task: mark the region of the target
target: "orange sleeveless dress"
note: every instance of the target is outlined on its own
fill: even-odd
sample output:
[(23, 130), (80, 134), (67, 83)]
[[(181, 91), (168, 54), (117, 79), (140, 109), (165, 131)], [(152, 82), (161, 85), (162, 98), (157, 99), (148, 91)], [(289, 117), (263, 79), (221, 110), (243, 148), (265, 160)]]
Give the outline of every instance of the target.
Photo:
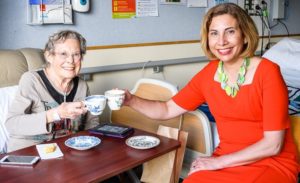
[(235, 98), (226, 95), (225, 91), (221, 88), (220, 83), (214, 80), (214, 75), (217, 69), (218, 61), (211, 61), (208, 65), (192, 78), (192, 79), (173, 99), (176, 104), (187, 110), (193, 110), (206, 101), (216, 121), (221, 144), (214, 151), (213, 156), (219, 156), (240, 150), (260, 140), (263, 136), (263, 131), (273, 131), (286, 129), (285, 142), (281, 152), (279, 155), (268, 157), (251, 164), (212, 171), (199, 171), (192, 174), (185, 179), (183, 183), (198, 183), (202, 182), (207, 183), (269, 183), (296, 183), (298, 171), (297, 154), (296, 147), (291, 136), (290, 125), (290, 121), (288, 113), (288, 97), (287, 88), (280, 72), (279, 66), (269, 60), (263, 59), (259, 64), (251, 84), (242, 85)]

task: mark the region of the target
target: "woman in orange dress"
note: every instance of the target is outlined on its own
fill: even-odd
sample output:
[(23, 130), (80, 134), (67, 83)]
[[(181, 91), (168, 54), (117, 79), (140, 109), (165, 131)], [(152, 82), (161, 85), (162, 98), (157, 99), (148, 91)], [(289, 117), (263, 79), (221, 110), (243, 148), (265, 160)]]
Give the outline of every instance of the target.
[(296, 148), (291, 135), (288, 111), (288, 95), (285, 83), (281, 75), (279, 66), (267, 59), (254, 56), (259, 40), (257, 28), (249, 15), (236, 4), (227, 3), (218, 5), (209, 10), (204, 18), (201, 30), (202, 37), (201, 42), (203, 50), (212, 61), (196, 75), (192, 79), (180, 92), (167, 102), (152, 101), (143, 99), (126, 92), (126, 99), (124, 105), (127, 105), (151, 118), (158, 119), (169, 119), (195, 109), (204, 102), (208, 104), (217, 124), (220, 139), (220, 143), (211, 157), (198, 157), (192, 164), (189, 175), (183, 183), (196, 183), (200, 182), (209, 183), (219, 182), (238, 183), (242, 182), (249, 183), (295, 183), (297, 179), (298, 169)]

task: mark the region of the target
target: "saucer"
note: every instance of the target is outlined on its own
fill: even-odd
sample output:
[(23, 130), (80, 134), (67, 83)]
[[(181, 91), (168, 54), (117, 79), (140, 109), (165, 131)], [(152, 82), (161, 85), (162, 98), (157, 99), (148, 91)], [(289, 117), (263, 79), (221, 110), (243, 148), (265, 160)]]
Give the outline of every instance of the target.
[(90, 136), (76, 136), (78, 137), (73, 137), (68, 139), (65, 141), (65, 145), (71, 148), (78, 150), (86, 150), (94, 147), (101, 143), (101, 141), (98, 137)]
[(158, 146), (160, 144), (160, 140), (156, 137), (152, 136), (146, 136), (143, 135), (139, 136), (135, 136), (131, 137), (126, 140), (126, 144), (131, 147), (137, 149), (149, 149)]

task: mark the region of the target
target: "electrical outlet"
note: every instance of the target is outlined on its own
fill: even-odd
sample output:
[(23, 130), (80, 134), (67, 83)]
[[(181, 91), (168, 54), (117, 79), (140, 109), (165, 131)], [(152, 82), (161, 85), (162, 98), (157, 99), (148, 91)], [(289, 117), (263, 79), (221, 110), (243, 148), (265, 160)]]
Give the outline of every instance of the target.
[(258, 16), (260, 15), (260, 11), (262, 6), (260, 5), (262, 4), (261, 0), (245, 0), (244, 3), (244, 7), (248, 14), (252, 16)]
[(273, 21), (275, 19), (283, 19), (284, 17), (285, 4), (285, 0), (273, 0), (272, 13), (272, 17)]
[(154, 74), (155, 73), (159, 73), (163, 71), (163, 66), (159, 65), (161, 66), (154, 66), (153, 69)]
[(80, 77), (85, 81), (91, 81), (92, 79), (92, 74), (81, 74)]

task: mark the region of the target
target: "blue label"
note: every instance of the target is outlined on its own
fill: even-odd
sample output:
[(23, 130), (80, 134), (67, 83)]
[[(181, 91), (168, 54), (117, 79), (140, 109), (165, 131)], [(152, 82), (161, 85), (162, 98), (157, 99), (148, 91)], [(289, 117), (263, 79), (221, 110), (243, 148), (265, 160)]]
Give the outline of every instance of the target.
[(63, 2), (63, 0), (29, 0), (29, 4), (32, 5), (49, 4), (62, 4)]
[(42, 3), (42, 1), (40, 0), (30, 0), (29, 3), (31, 5), (38, 5)]

